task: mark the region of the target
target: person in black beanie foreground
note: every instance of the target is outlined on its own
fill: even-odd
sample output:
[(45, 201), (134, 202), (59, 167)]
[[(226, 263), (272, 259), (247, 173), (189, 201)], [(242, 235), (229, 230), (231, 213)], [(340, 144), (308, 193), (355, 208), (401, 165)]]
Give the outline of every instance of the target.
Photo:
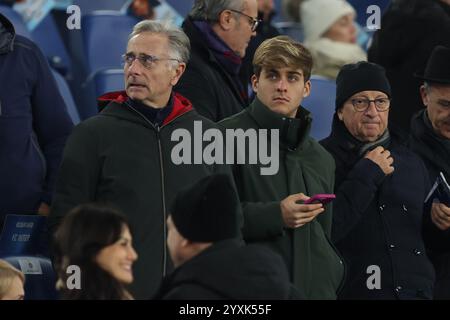
[(390, 104), (391, 90), (383, 68), (375, 64), (366, 62), (344, 65), (337, 76), (336, 108), (331, 135), (320, 142), (333, 156), (336, 163), (335, 199), (333, 206), (332, 240), (343, 255), (347, 268), (347, 274), (344, 286), (337, 298), (342, 299), (429, 299), (433, 298), (434, 269), (426, 254), (421, 232), (423, 219), (429, 218), (429, 211), (424, 210), (424, 200), (430, 188), (430, 184), (427, 171), (421, 159), (394, 139), (387, 128)]
[(204, 178), (193, 185), (180, 191), (177, 195), (168, 218), (168, 248), (176, 269), (164, 279), (161, 287), (154, 299), (175, 300), (193, 299), (210, 300), (226, 299), (230, 300), (239, 299), (296, 299), (301, 297), (289, 282), (287, 270), (280, 256), (268, 248), (256, 245), (245, 245), (241, 238), (239, 229), (241, 213), (239, 200), (232, 181), (228, 175), (218, 174)]

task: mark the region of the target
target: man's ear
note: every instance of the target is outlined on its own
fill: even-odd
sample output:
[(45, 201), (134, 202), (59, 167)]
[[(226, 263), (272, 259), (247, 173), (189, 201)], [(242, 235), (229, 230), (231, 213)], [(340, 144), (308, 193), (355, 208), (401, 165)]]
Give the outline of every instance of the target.
[(343, 108), (341, 108), (343, 107), (339, 108), (336, 112), (339, 119), (339, 120), (343, 121)]
[(303, 98), (305, 98), (309, 96), (311, 91), (311, 81), (309, 80), (305, 82), (304, 87), (303, 94)]
[(221, 29), (225, 30), (229, 30), (233, 27), (234, 21), (233, 23), (234, 18), (231, 11), (229, 10), (225, 10), (221, 12), (218, 18), (217, 24)]
[(428, 92), (427, 91), (424, 85), (421, 85), (420, 88), (420, 94), (422, 99), (422, 103), (426, 106), (428, 106), (429, 102)]
[(186, 69), (186, 63), (181, 63), (183, 62), (179, 63), (177, 67), (174, 69), (173, 76), (170, 82), (172, 86), (175, 86), (179, 80)]
[(257, 93), (258, 85), (258, 77), (254, 74), (251, 78), (251, 82), (253, 91), (256, 93)]

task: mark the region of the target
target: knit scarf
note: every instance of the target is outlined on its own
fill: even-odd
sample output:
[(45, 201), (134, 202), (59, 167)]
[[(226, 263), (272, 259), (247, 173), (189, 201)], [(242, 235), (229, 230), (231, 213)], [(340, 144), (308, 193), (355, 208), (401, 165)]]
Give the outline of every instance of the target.
[(240, 79), (239, 75), (242, 59), (216, 34), (208, 22), (200, 20), (195, 20), (197, 21), (193, 21), (194, 26), (198, 29), (204, 40), (205, 40), (206, 44), (214, 56), (219, 63), (226, 71), (232, 78), (234, 82), (240, 93), (241, 97), (245, 100), (247, 99), (247, 93)]
[(374, 149), (379, 146), (386, 148), (388, 148), (390, 144), (391, 140), (389, 131), (387, 128), (385, 131), (376, 141), (370, 142), (363, 142), (355, 138), (348, 130), (345, 126), (344, 122), (338, 119), (339, 118), (335, 115), (333, 122), (333, 131), (337, 132), (342, 137), (341, 139), (345, 140), (347, 145), (348, 149), (353, 151), (355, 155), (359, 158), (363, 157), (367, 152)]

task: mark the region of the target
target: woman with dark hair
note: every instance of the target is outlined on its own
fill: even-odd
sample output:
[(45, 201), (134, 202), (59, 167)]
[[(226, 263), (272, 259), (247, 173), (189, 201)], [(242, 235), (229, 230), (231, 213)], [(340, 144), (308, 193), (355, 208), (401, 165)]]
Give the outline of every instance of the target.
[[(111, 208), (90, 204), (79, 206), (72, 210), (65, 218), (55, 235), (55, 265), (58, 276), (57, 288), (61, 291), (61, 298), (73, 300), (85, 299), (118, 300), (134, 299), (124, 287), (133, 281), (132, 265), (138, 257), (132, 245), (132, 239), (126, 218)], [(67, 268), (74, 265), (78, 266), (80, 271), (80, 280), (81, 288), (70, 289), (67, 285), (72, 274), (67, 272)]]

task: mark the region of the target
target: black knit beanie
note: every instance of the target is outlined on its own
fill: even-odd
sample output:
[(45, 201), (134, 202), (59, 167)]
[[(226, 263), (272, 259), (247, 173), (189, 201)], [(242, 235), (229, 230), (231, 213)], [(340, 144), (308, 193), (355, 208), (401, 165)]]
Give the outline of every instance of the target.
[(362, 61), (357, 63), (344, 65), (339, 72), (336, 79), (336, 105), (335, 103), (336, 110), (340, 109), (348, 98), (359, 92), (366, 91), (380, 91), (386, 93), (390, 98), (391, 94), (391, 90), (389, 82), (385, 74), (385, 69), (380, 65), (368, 62)]
[(240, 235), (238, 224), (238, 218), (241, 214), (240, 202), (233, 183), (229, 175), (221, 174), (216, 174), (204, 178), (192, 185), (180, 191), (177, 195), (173, 204), (170, 212), (173, 221), (179, 233), (187, 239), (197, 242), (215, 242), (228, 239), (236, 238)]

